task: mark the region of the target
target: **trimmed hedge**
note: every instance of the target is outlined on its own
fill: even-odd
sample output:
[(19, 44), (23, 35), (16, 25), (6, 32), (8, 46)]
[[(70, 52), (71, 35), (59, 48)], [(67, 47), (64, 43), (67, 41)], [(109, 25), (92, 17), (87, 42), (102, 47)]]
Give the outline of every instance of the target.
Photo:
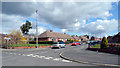
[[(55, 42), (51, 41), (39, 41), (38, 44), (53, 44)], [(36, 44), (36, 41), (31, 41), (28, 43), (32, 44)]]

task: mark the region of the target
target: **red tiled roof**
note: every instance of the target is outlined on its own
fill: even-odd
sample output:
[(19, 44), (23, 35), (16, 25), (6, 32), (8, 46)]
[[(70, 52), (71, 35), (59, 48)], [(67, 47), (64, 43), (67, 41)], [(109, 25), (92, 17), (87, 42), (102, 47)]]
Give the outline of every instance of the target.
[(64, 34), (53, 32), (46, 31), (44, 32), (37, 37), (41, 38), (45, 38), (47, 37), (58, 38), (69, 39), (73, 39), (70, 35), (66, 34)]
[(78, 40), (79, 39), (80, 39), (78, 36), (72, 35), (73, 38)]

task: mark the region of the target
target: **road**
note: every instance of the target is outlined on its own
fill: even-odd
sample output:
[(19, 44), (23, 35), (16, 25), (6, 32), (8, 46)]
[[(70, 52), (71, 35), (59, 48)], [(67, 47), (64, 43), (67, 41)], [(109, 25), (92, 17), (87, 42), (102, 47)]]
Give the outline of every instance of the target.
[(80, 47), (82, 50), (82, 46), (72, 46), (67, 45), (66, 48), (56, 49), (49, 48), (45, 48), (33, 49), (35, 50), (31, 49), (32, 50), (28, 49), (24, 49), (13, 51), (2, 51), (2, 66), (94, 66), (92, 65), (79, 63), (70, 61), (60, 58), (59, 53), (66, 51), (72, 50), (77, 48)]

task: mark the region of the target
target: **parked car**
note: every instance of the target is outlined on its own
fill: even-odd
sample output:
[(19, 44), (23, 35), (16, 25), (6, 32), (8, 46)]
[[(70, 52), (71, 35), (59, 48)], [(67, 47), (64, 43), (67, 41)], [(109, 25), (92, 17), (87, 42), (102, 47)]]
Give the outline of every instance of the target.
[(56, 42), (53, 44), (53, 48), (65, 48), (66, 45), (62, 42)]
[(92, 45), (99, 44), (101, 42), (99, 41), (93, 40), (95, 41), (90, 41), (90, 43), (88, 44)]
[(79, 45), (79, 43), (77, 42), (73, 42), (72, 45), (73, 46)]
[(82, 43), (82, 41), (80, 41), (79, 44), (80, 46)]

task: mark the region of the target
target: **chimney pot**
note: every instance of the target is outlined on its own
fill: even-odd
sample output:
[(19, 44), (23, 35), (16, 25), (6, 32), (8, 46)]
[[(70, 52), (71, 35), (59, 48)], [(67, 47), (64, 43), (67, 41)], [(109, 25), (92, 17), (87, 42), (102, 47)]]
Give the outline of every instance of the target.
[(50, 30), (50, 32), (53, 32), (53, 30)]

